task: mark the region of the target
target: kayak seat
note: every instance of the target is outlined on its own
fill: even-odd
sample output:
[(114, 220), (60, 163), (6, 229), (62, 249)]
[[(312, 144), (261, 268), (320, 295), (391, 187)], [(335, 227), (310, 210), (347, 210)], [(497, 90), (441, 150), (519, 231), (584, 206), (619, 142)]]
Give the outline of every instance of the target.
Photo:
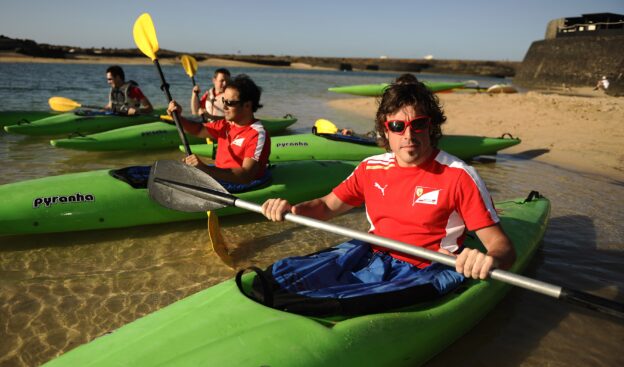
[(75, 115), (80, 116), (95, 116), (110, 115), (114, 115), (116, 114), (111, 111), (110, 111), (90, 110), (79, 110), (75, 112)]
[(377, 144), (376, 140), (367, 137), (363, 137), (354, 135), (332, 134), (318, 134), (318, 135), (326, 138), (332, 140), (357, 144), (373, 146), (376, 146)]
[(437, 262), (421, 270), (408, 263), (393, 258), (387, 253), (373, 251), (368, 244), (358, 240), (352, 240), (337, 246), (305, 256), (282, 259), (271, 265), (265, 270), (250, 268), (256, 273), (251, 288), (245, 291), (242, 282), (242, 275), (247, 269), (240, 270), (236, 277), (236, 282), (241, 292), (249, 298), (266, 306), (293, 313), (309, 316), (351, 316), (389, 311), (436, 299), (454, 290), (464, 281), (464, 277), (453, 269)]
[(147, 188), (149, 175), (151, 166), (132, 166), (110, 171), (109, 172), (111, 176), (128, 184), (132, 187), (136, 189), (143, 189)]
[(272, 180), (272, 174), (268, 168), (263, 176), (247, 184), (242, 184), (229, 182), (225, 181), (217, 180), (229, 193), (240, 193), (254, 190), (269, 184)]

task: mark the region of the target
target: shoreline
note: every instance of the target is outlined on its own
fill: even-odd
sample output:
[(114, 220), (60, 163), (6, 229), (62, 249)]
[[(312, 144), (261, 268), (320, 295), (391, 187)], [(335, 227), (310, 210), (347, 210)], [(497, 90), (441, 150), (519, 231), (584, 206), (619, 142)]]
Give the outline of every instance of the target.
[[(0, 52), (0, 64), (5, 63), (41, 63), (92, 64), (115, 65), (150, 65), (153, 63), (146, 57), (129, 57), (87, 56), (79, 56), (69, 59), (38, 57), (33, 57), (11, 52)], [(217, 67), (240, 67), (296, 69), (323, 70), (335, 70), (330, 68), (315, 66), (304, 63), (293, 63), (289, 66), (277, 66), (265, 65), (241, 61), (231, 60), (216, 58), (209, 58), (198, 62), (198, 66)], [(158, 60), (161, 65), (178, 65), (180, 62), (178, 58), (164, 58)]]
[[(532, 91), (524, 94), (450, 93), (438, 94), (447, 118), (442, 128), (444, 134), (474, 135), (498, 137), (508, 133), (523, 140), (519, 145), (500, 151), (504, 154), (514, 154), (523, 156), (580, 173), (596, 175), (624, 183), (624, 126), (621, 122), (621, 118), (624, 114), (624, 99), (609, 96), (590, 90), (593, 88), (578, 88), (565, 91), (570, 95), (553, 94), (549, 91)], [(370, 119), (372, 125), (377, 105), (376, 98), (342, 98), (329, 102), (330, 106)]]

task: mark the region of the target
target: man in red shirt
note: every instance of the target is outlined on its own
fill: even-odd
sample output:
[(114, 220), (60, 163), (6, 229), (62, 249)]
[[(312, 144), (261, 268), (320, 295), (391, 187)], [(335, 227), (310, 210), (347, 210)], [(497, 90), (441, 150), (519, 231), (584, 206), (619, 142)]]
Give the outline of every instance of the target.
[(260, 121), (254, 117), (254, 113), (263, 106), (259, 103), (262, 90), (246, 75), (242, 74), (233, 79), (227, 86), (221, 98), (224, 106), (225, 119), (204, 123), (195, 123), (187, 120), (181, 116), (182, 109), (178, 103), (173, 101), (168, 105), (167, 113), (171, 116), (176, 112), (180, 117), (180, 121), (186, 132), (202, 138), (209, 138), (218, 143), (215, 165), (206, 165), (194, 154), (185, 158), (185, 163), (198, 168), (218, 180), (238, 184), (247, 184), (263, 178), (267, 172), (268, 159), (270, 152), (270, 138)]
[(125, 74), (123, 70), (120, 66), (115, 65), (109, 67), (106, 71), (107, 82), (111, 87), (109, 94), (109, 101), (104, 109), (117, 113), (131, 115), (140, 114), (147, 114), (153, 112), (153, 107), (148, 99), (142, 92), (137, 83), (132, 81), (125, 82)]
[(220, 68), (215, 71), (212, 79), (213, 87), (206, 92), (201, 98), (198, 98), (201, 91), (197, 84), (193, 89), (190, 105), (191, 105), (191, 111), (193, 115), (201, 115), (204, 121), (212, 121), (222, 119), (224, 115), (224, 108), (222, 100), (222, 96), (230, 79), (230, 71), (224, 68)]
[[(381, 143), (390, 152), (365, 159), (350, 176), (326, 196), (293, 206), (283, 199), (269, 199), (263, 205), (263, 212), (266, 217), (275, 221), (283, 220), (283, 214), (289, 212), (322, 220), (326, 220), (366, 203), (366, 214), (371, 225), (370, 233), (457, 256), (456, 271), (467, 277), (485, 279), (492, 267), (509, 268), (515, 260), (515, 250), (499, 224), (499, 219), (486, 186), (473, 168), (457, 158), (436, 148), (441, 135), (441, 125), (446, 119), (437, 99), (422, 83), (400, 81), (390, 85), (383, 94), (376, 116), (376, 127)], [(415, 270), (425, 268), (429, 265), (429, 261), (371, 245), (371, 253), (383, 253), (392, 257), (380, 262), (385, 264), (398, 262), (398, 266), (404, 268), (404, 263), (412, 264)], [(477, 250), (462, 247), (466, 229), (475, 231), (487, 250), (487, 255)], [(373, 254), (369, 263), (374, 263)]]

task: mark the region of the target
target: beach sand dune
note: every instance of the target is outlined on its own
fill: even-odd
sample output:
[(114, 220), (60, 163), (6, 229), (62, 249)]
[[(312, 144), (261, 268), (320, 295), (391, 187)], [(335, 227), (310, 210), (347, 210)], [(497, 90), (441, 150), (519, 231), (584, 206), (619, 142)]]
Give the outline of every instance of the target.
[[(624, 182), (624, 99), (611, 97), (585, 88), (569, 92), (576, 95), (563, 95), (532, 92), (517, 94), (490, 95), (485, 93), (472, 94), (460, 93), (438, 94), (448, 119), (443, 128), (443, 133), (491, 136), (500, 136), (505, 133), (521, 138), (523, 143), (504, 151), (505, 153), (535, 155), (535, 159), (572, 170), (600, 175)], [(370, 118), (372, 123), (377, 105), (376, 98), (343, 98), (329, 102), (332, 107)]]

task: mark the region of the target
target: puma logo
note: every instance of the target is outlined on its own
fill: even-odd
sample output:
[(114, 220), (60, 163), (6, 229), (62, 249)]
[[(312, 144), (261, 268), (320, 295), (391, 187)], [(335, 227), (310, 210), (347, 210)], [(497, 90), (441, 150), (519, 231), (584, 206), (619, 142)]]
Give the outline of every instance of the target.
[(379, 189), (381, 192), (383, 197), (384, 195), (385, 197), (385, 189), (386, 189), (388, 185), (386, 185), (383, 187), (379, 184), (376, 182), (374, 183), (374, 187)]

